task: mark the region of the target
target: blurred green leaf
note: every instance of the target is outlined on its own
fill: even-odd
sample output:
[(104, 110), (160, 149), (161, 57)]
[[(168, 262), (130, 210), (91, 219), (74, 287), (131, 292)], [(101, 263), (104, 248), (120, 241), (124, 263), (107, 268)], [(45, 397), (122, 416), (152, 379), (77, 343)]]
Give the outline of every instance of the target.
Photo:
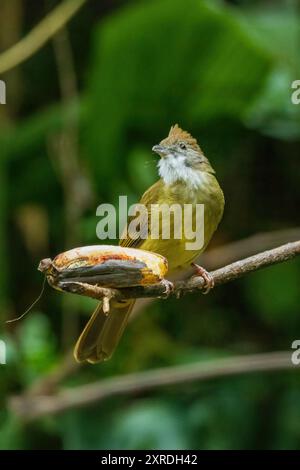
[(174, 407), (172, 407), (158, 401), (147, 400), (139, 403), (120, 414), (115, 423), (112, 439), (115, 444), (115, 448), (130, 449), (183, 449), (188, 448), (188, 438), (184, 421), (184, 415)]
[(297, 260), (271, 267), (265, 270), (257, 272), (248, 277), (245, 283), (246, 294), (249, 303), (255, 315), (261, 318), (269, 325), (275, 325), (288, 330), (293, 325), (299, 325), (299, 313), (300, 295), (298, 279), (299, 279), (299, 263)]
[(12, 415), (8, 415), (5, 411), (1, 410), (0, 413), (0, 450), (13, 450), (20, 449), (24, 448), (24, 435), (22, 426), (20, 422), (17, 418)]
[(275, 60), (273, 70), (257, 100), (253, 102), (248, 111), (245, 122), (251, 127), (257, 128), (268, 135), (283, 139), (292, 140), (300, 139), (300, 107), (291, 102), (292, 89), (291, 85), (300, 75), (300, 63), (298, 49), (298, 39), (300, 35), (300, 25), (297, 16), (296, 5), (294, 9), (291, 2), (290, 8), (285, 7), (269, 9), (258, 8), (250, 10), (243, 18), (245, 25), (257, 39), (263, 47), (271, 53)]
[[(166, 133), (170, 126), (177, 121), (191, 130), (229, 118), (233, 120), (231, 131), (236, 134), (236, 126), (263, 86), (270, 67), (270, 56), (244, 31), (240, 20), (230, 9), (203, 1), (162, 0), (131, 5), (121, 10), (101, 23), (94, 36), (91, 70), (88, 79), (87, 112), (86, 116), (89, 123), (84, 134), (84, 141), (96, 184), (110, 194), (114, 189), (116, 175), (121, 172), (127, 178), (126, 157), (130, 152), (130, 137), (134, 136), (135, 145), (149, 143), (149, 150), (155, 142), (162, 127)], [(214, 139), (218, 138), (219, 125), (214, 127)]]
[(47, 317), (39, 313), (36, 312), (22, 322), (18, 330), (18, 336), (22, 365), (21, 371), (24, 378), (27, 383), (47, 372), (55, 364), (56, 356), (56, 342)]

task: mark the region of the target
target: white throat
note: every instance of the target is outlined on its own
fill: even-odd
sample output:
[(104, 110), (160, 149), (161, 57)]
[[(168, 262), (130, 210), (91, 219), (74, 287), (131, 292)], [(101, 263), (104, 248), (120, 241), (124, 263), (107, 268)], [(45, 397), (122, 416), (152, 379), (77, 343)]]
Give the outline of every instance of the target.
[(185, 165), (185, 156), (175, 156), (169, 153), (169, 155), (160, 159), (158, 163), (159, 175), (164, 180), (165, 184), (170, 185), (178, 181), (182, 181), (186, 183), (190, 187), (193, 189), (196, 189), (203, 185), (206, 181), (206, 174), (200, 171), (196, 171)]

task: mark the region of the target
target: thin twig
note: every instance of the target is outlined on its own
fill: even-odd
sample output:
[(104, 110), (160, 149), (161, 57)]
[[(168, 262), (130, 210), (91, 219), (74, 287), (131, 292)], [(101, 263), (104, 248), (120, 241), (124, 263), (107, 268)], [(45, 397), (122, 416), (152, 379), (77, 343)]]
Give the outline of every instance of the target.
[[(292, 228), (284, 229), (267, 232), (258, 233), (242, 239), (209, 249), (199, 256), (196, 262), (208, 270), (214, 270), (233, 262), (253, 255), (256, 253), (274, 248), (286, 243), (300, 240), (300, 227), (294, 227)], [(130, 317), (130, 321), (134, 320), (139, 315), (143, 312), (143, 310), (156, 300), (155, 298), (145, 298), (137, 301)], [(189, 278), (192, 275), (193, 271), (191, 268), (177, 274), (175, 280), (184, 280)]]
[(50, 13), (22, 39), (16, 44), (0, 55), (0, 74), (4, 73), (20, 64), (33, 55), (71, 19), (84, 4), (88, 0), (67, 0), (59, 5)]
[(241, 374), (256, 372), (280, 370), (293, 368), (290, 352), (273, 352), (269, 353), (217, 359), (213, 359), (196, 363), (162, 368), (139, 373), (125, 375), (120, 377), (106, 379), (90, 384), (76, 387), (76, 388), (62, 391), (53, 396), (38, 396), (32, 397), (24, 396), (11, 398), (9, 402), (10, 409), (21, 418), (27, 421), (62, 412), (67, 410), (86, 406), (102, 400), (108, 397), (129, 393), (139, 393), (154, 389), (158, 387), (185, 384), (189, 382), (202, 381)]
[(200, 256), (199, 261), (208, 270), (219, 268), (233, 262), (253, 255), (259, 252), (271, 249), (287, 243), (300, 240), (300, 227), (293, 227), (295, 228), (284, 229), (267, 232), (258, 233), (240, 240), (234, 241), (221, 246), (216, 247), (206, 251)]

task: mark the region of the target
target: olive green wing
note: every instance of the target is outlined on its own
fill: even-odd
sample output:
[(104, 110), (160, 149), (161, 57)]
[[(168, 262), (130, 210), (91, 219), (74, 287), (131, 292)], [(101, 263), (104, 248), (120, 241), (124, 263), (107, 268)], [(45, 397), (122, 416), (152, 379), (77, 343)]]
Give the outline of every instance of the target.
[(139, 217), (139, 224), (138, 231), (134, 231), (130, 226), (130, 223), (136, 216), (129, 217), (126, 228), (124, 230), (119, 243), (120, 246), (127, 247), (139, 248), (147, 237), (148, 237), (151, 226), (150, 224), (151, 220), (150, 216), (151, 212), (151, 204), (159, 204), (161, 200), (164, 190), (164, 184), (162, 180), (159, 180), (146, 191), (143, 195), (139, 203), (145, 206), (147, 210), (147, 214), (141, 214), (141, 217)]

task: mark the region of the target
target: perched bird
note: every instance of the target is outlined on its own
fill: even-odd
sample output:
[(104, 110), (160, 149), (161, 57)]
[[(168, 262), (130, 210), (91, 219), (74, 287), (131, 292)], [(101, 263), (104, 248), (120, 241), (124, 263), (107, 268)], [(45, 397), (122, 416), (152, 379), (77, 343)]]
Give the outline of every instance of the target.
[[(185, 269), (190, 266), (198, 255), (205, 250), (222, 217), (224, 208), (224, 196), (215, 176), (215, 172), (196, 141), (189, 133), (182, 130), (177, 124), (172, 126), (168, 135), (159, 145), (155, 145), (152, 150), (159, 155), (158, 170), (160, 179), (145, 192), (140, 201), (149, 211), (140, 224), (140, 230), (135, 233), (129, 232), (126, 238), (121, 238), (120, 246), (138, 248), (151, 251), (162, 255), (168, 259), (170, 273)], [(100, 303), (79, 338), (74, 351), (75, 359), (80, 362), (85, 361), (94, 363), (109, 359), (113, 353), (121, 337), (135, 302), (135, 300), (112, 301), (110, 313), (105, 314)], [(171, 220), (170, 235), (169, 239), (151, 237), (151, 226), (149, 222), (153, 205), (157, 204), (178, 205), (182, 208), (186, 203), (192, 206), (190, 223), (194, 224), (196, 215), (196, 204), (204, 204), (204, 236), (203, 245), (194, 249), (187, 249), (185, 234), (179, 240), (173, 236), (174, 218)], [(212, 279), (204, 269), (195, 265), (198, 274), (204, 278), (208, 291), (213, 285)], [(161, 225), (156, 228), (161, 236), (165, 221), (163, 219)]]

